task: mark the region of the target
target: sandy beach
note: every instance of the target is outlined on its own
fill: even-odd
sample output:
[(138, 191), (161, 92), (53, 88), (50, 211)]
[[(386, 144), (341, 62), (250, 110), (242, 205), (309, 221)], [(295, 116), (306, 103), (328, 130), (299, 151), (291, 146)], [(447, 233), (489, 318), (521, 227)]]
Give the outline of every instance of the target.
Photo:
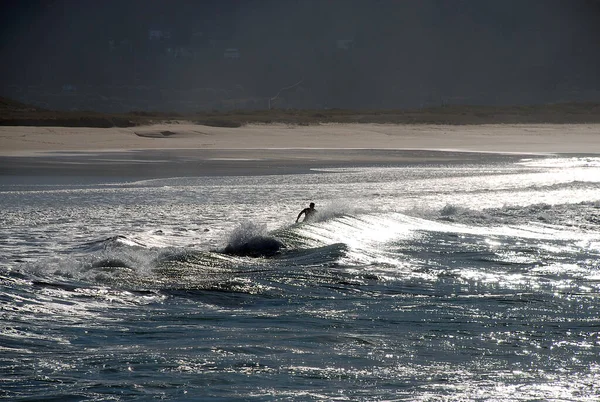
[(465, 161), (519, 154), (551, 154), (555, 153), (600, 154), (600, 125), (587, 124), (571, 125), (483, 125), (461, 126), (439, 125), (349, 124), (328, 124), (305, 126), (273, 125), (250, 125), (237, 128), (222, 128), (181, 123), (128, 128), (0, 127), (0, 171), (3, 176), (40, 175), (57, 175), (163, 177), (178, 175), (208, 175), (294, 173), (317, 167), (326, 167), (380, 165), (395, 165), (413, 163)]
[(43, 152), (80, 151), (93, 151), (189, 149), (219, 150), (264, 149), (416, 149), (456, 150), (482, 152), (553, 153), (600, 153), (600, 125), (589, 124), (569, 125), (544, 124), (536, 125), (483, 125), (461, 126), (435, 125), (349, 124), (326, 124), (309, 126), (267, 125), (250, 125), (238, 128), (224, 128), (187, 124), (165, 124), (153, 126), (128, 128), (9, 127), (0, 127), (0, 154), (18, 156), (30, 155)]

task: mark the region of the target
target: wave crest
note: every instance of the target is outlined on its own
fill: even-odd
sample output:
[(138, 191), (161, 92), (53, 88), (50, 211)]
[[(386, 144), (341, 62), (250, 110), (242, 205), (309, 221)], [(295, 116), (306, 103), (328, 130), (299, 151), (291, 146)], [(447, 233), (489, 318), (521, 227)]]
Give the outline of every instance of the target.
[(254, 257), (269, 257), (277, 254), (285, 246), (282, 242), (273, 237), (268, 235), (266, 225), (248, 221), (242, 223), (235, 228), (230, 235), (226, 246), (222, 252), (230, 255)]

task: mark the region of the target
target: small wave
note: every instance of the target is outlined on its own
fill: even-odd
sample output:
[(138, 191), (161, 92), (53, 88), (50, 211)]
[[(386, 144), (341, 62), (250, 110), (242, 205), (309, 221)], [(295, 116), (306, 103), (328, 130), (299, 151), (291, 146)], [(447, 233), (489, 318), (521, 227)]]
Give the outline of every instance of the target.
[(267, 234), (266, 225), (261, 225), (251, 222), (244, 222), (236, 227), (230, 235), (227, 244), (221, 252), (230, 255), (253, 257), (269, 257), (279, 253), (281, 249), (285, 247), (283, 243), (277, 239)]
[(600, 158), (596, 157), (573, 157), (569, 158), (559, 157), (552, 157), (554, 158), (532, 159), (527, 159), (521, 160), (518, 164), (530, 167), (570, 168), (579, 167), (600, 167)]
[(91, 268), (130, 268), (130, 267), (127, 262), (117, 258), (104, 258), (94, 262), (91, 264)]
[(108, 250), (117, 248), (125, 246), (131, 247), (146, 248), (146, 245), (138, 241), (134, 240), (122, 235), (117, 235), (104, 239), (85, 243), (78, 247), (79, 251), (94, 252), (104, 250)]
[(343, 200), (337, 200), (325, 205), (321, 206), (317, 208), (317, 212), (312, 222), (321, 222), (343, 217), (349, 215), (356, 215), (371, 212), (373, 212), (365, 209)]
[(231, 255), (254, 257), (268, 257), (276, 255), (285, 246), (278, 240), (272, 237), (260, 236), (253, 237), (242, 243), (238, 244), (229, 244), (223, 249), (223, 253)]
[(597, 230), (600, 225), (600, 209), (597, 201), (593, 202), (583, 202), (575, 204), (552, 204), (541, 203), (523, 206), (506, 205), (500, 208), (492, 208), (480, 210), (475, 210), (451, 204), (446, 205), (440, 209), (438, 219), (445, 221), (473, 225), (495, 225), (518, 224), (533, 222), (571, 227), (575, 226), (582, 229)]
[[(586, 177), (579, 177), (579, 179), (571, 177), (565, 178), (555, 183), (551, 183), (541, 184), (539, 183), (521, 187), (520, 191), (525, 192), (551, 193), (554, 192), (567, 191), (572, 192), (589, 190), (592, 191), (597, 191), (597, 180), (595, 175), (589, 175)], [(484, 192), (492, 193), (496, 191), (496, 189), (491, 190), (487, 190)], [(476, 191), (475, 193), (484, 193), (481, 191)]]
[(301, 249), (290, 251), (280, 257), (279, 262), (294, 266), (337, 266), (348, 254), (348, 246), (343, 243), (333, 243), (333, 244), (325, 246), (307, 249)]

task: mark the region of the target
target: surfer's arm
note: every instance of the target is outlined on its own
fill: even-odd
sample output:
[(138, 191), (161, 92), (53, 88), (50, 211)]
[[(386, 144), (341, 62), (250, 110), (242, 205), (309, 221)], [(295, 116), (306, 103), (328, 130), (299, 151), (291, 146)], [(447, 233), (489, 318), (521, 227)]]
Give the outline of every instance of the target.
[(296, 221), (297, 222), (298, 222), (301, 216), (306, 213), (306, 209), (303, 210), (299, 213), (297, 218)]

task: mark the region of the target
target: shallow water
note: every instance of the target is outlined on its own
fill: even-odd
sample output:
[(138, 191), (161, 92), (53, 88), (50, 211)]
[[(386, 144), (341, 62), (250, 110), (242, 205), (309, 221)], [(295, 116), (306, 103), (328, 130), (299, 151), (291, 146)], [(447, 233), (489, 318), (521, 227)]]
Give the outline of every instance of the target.
[[(0, 396), (13, 399), (100, 400), (170, 399), (187, 400), (516, 400), (594, 401), (600, 396), (600, 298), (600, 157), (496, 158), (468, 164), (424, 164), (395, 167), (317, 168), (308, 174), (167, 178), (138, 181), (91, 180), (70, 185), (55, 180), (3, 180), (0, 189), (0, 314)], [(276, 241), (284, 246), (276, 253), (259, 258), (221, 253), (228, 244), (239, 247), (250, 242), (259, 255), (265, 242)], [(311, 200), (320, 212), (315, 222), (293, 225), (296, 215)]]

